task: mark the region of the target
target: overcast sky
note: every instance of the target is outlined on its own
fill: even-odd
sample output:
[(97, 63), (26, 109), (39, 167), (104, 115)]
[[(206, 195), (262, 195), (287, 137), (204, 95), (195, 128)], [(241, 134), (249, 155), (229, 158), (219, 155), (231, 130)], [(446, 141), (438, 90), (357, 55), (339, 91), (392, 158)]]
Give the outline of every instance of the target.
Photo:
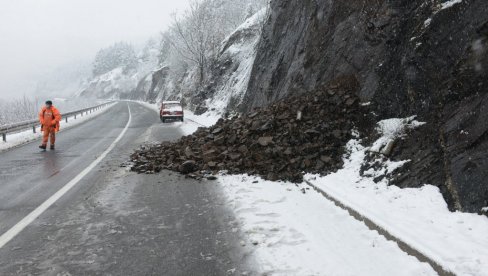
[(188, 0), (0, 0), (0, 98), (7, 98), (27, 94), (34, 88), (36, 83), (44, 74), (49, 73), (61, 66), (68, 64), (86, 63), (91, 61), (98, 50), (118, 41), (128, 41), (136, 44), (158, 34), (171, 22), (171, 14), (175, 11), (181, 11), (186, 8)]

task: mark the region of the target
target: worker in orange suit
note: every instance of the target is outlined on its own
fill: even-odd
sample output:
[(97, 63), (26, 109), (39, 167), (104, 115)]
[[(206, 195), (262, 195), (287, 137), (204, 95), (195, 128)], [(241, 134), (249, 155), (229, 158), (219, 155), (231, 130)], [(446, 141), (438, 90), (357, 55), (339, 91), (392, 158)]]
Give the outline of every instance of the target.
[(50, 149), (53, 150), (55, 149), (55, 133), (59, 131), (60, 125), (61, 115), (57, 108), (53, 107), (52, 101), (48, 100), (45, 105), (41, 110), (39, 114), (39, 119), (41, 126), (41, 131), (43, 131), (43, 135), (42, 144), (38, 147), (46, 151), (48, 141), (50, 137)]

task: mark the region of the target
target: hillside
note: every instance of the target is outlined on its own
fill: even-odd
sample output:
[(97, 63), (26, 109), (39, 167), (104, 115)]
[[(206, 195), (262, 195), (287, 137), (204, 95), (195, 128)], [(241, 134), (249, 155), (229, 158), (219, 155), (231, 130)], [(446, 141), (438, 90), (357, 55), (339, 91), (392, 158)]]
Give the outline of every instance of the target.
[(370, 103), (377, 121), (393, 117), (402, 118), (417, 115), (419, 120), (428, 123), (409, 136), (397, 141), (390, 157), (395, 160), (412, 160), (394, 175), (392, 182), (402, 187), (419, 187), (427, 182), (440, 188), (451, 209), (473, 212), (479, 212), (481, 208), (488, 205), (488, 184), (486, 180), (488, 169), (488, 122), (485, 118), (488, 98), (488, 12), (488, 2), (460, 0), (442, 1), (426, 1), (422, 0), (397, 2), (381, 1), (372, 2), (354, 1), (288, 1), (271, 1), (271, 14), (265, 26), (244, 103), (239, 109), (244, 111), (271, 103), (286, 96), (311, 91), (332, 81), (345, 76), (359, 83), (357, 94), (364, 103)]
[[(347, 86), (354, 91), (368, 111), (361, 138), (367, 146), (379, 136), (373, 126), (383, 119), (415, 117), (426, 124), (403, 135), (393, 137), (389, 143), (387, 155), (371, 153), (367, 160), (383, 159), (398, 161), (409, 160), (405, 165), (386, 176), (392, 184), (402, 187), (420, 187), (429, 183), (439, 188), (451, 210), (478, 212), (488, 205), (488, 184), (485, 180), (488, 169), (488, 120), (484, 120), (488, 88), (487, 78), (488, 56), (488, 4), (482, 1), (453, 0), (449, 1), (428, 1), (420, 0), (398, 3), (382, 1), (372, 3), (335, 1), (271, 1), (270, 6), (250, 17), (223, 40), (213, 61), (205, 70), (205, 81), (199, 81), (199, 67), (185, 62), (179, 67), (170, 62), (158, 65), (156, 55), (133, 70), (115, 69), (94, 79), (82, 94), (105, 98), (119, 98), (158, 102), (162, 100), (181, 100), (198, 115), (207, 111), (224, 116), (237, 112), (247, 113), (257, 107), (264, 107), (290, 96), (315, 92), (336, 83)], [(365, 161), (364, 167), (375, 166)]]

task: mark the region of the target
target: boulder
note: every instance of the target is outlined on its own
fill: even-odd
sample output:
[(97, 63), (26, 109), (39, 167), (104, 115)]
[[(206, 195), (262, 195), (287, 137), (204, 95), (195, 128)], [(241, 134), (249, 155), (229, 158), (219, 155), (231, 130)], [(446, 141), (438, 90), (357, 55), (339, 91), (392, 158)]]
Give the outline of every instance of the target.
[(197, 170), (197, 166), (195, 161), (193, 160), (189, 160), (184, 162), (179, 166), (179, 172), (181, 172), (183, 174), (187, 174), (195, 172)]

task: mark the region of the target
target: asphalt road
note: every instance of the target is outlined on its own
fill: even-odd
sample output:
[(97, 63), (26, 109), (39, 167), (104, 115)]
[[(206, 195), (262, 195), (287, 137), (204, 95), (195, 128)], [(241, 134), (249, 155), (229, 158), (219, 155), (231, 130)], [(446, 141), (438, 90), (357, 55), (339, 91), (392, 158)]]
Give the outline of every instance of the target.
[(83, 171), (114, 142), (129, 121), (129, 106), (133, 117), (126, 133), (105, 158), (70, 190), (2, 248), (0, 248), (0, 275), (231, 275), (254, 274), (252, 261), (245, 247), (239, 246), (240, 235), (237, 223), (231, 213), (225, 209), (225, 201), (216, 184), (210, 181), (200, 182), (165, 171), (157, 175), (144, 175), (132, 173), (120, 165), (128, 160), (134, 149), (145, 143), (178, 139), (182, 134), (179, 129), (180, 123), (161, 124), (156, 113), (136, 103), (121, 102), (103, 114), (83, 124), (59, 133), (55, 151), (39, 152), (37, 141), (0, 154), (0, 237)]

